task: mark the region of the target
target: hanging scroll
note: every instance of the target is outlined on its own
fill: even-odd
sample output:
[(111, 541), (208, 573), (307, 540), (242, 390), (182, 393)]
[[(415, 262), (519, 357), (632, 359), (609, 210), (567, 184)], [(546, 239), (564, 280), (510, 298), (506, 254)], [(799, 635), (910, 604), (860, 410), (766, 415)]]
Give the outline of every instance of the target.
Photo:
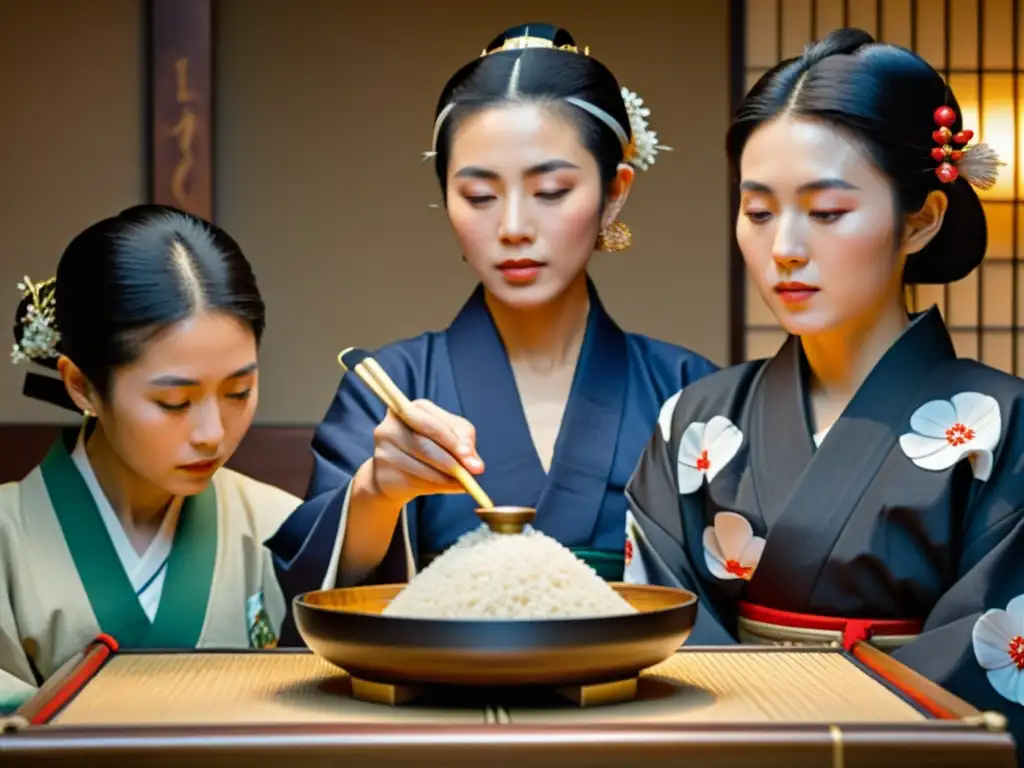
[(150, 0), (149, 34), (150, 48), (149, 86), (150, 90), (150, 197), (153, 202), (177, 207), (212, 220), (212, 108), (213, 102), (211, 0)]

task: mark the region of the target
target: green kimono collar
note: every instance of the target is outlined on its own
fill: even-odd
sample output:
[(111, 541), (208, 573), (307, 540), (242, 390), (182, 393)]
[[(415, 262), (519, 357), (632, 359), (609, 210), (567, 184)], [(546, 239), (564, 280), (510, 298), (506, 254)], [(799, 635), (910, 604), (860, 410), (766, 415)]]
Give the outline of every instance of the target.
[(40, 467), (46, 488), (77, 571), (101, 630), (110, 635), (124, 648), (190, 649), (197, 646), (205, 620), (216, 560), (218, 532), (217, 493), (212, 482), (200, 494), (184, 499), (170, 554), (159, 609), (152, 623), (142, 607), (110, 538), (92, 494), (74, 463), (67, 445), (73, 445), (79, 430), (67, 430), (55, 442)]

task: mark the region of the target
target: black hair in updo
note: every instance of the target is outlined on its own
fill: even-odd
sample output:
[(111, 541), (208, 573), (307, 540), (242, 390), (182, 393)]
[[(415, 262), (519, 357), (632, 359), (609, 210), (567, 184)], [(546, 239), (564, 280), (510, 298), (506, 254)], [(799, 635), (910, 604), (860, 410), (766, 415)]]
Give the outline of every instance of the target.
[(902, 215), (920, 210), (930, 191), (939, 189), (947, 193), (949, 204), (941, 229), (926, 247), (908, 258), (903, 279), (908, 283), (947, 283), (964, 278), (983, 260), (987, 245), (987, 226), (981, 202), (969, 182), (961, 176), (945, 184), (934, 173), (938, 164), (932, 157), (935, 109), (946, 104), (954, 110), (957, 119), (950, 129), (955, 133), (964, 128), (959, 104), (939, 73), (921, 57), (906, 49), (878, 42), (860, 29), (840, 29), (807, 48), (802, 57), (785, 60), (761, 77), (745, 98), (737, 112), (727, 138), (727, 150), (732, 170), (738, 174), (741, 154), (752, 132), (765, 122), (784, 114), (827, 121), (854, 138), (893, 184)]
[[(72, 240), (60, 259), (55, 280), (42, 288), (41, 297), (53, 294), (56, 326), (61, 338), (55, 352), (68, 357), (83, 373), (102, 398), (108, 395), (111, 378), (116, 368), (132, 363), (141, 355), (145, 343), (161, 331), (201, 310), (213, 310), (233, 316), (251, 329), (258, 345), (265, 327), (265, 308), (250, 265), (237, 243), (220, 228), (192, 214), (167, 206), (139, 205), (91, 225)], [(58, 380), (29, 373), (25, 394), (77, 411)], [(27, 295), (16, 311), (14, 337), (20, 346), (25, 330), (23, 319), (33, 298)], [(34, 362), (56, 369), (56, 357), (32, 357)]]
[[(591, 56), (557, 49), (561, 46), (576, 44), (569, 31), (542, 23), (532, 23), (513, 27), (496, 37), (485, 50), (495, 52), (477, 58), (457, 71), (445, 86), (437, 103), (434, 122), (451, 102), (456, 105), (442, 123), (436, 142), (435, 169), (445, 197), (448, 166), (452, 136), (461, 120), (480, 109), (508, 102), (551, 102), (574, 120), (580, 132), (582, 142), (597, 161), (602, 181), (607, 185), (613, 181), (624, 156), (624, 147), (613, 130), (588, 112), (563, 100), (568, 97), (577, 97), (604, 111), (618, 123), (628, 139), (632, 138), (630, 123), (618, 81), (606, 67)], [(499, 50), (505, 42), (526, 35), (550, 40), (554, 47)], [(513, 71), (518, 60), (519, 66), (515, 92), (509, 93)]]

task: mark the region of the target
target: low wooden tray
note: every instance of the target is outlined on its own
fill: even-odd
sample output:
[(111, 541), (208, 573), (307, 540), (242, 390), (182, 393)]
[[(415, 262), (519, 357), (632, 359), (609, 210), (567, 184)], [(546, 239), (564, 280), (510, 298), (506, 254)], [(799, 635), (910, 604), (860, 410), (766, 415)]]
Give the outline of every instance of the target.
[(308, 652), (114, 652), (111, 644), (99, 641), (67, 666), (7, 722), (8, 732), (0, 737), (0, 763), (6, 768), (25, 765), (194, 766), (242, 765), (249, 761), (293, 760), (303, 766), (372, 763), (420, 765), (638, 765), (656, 761), (703, 766), (907, 766), (914, 760), (928, 766), (1016, 766), (1014, 746), (999, 715), (982, 713), (868, 645), (857, 645), (852, 654), (837, 648), (719, 647), (686, 649), (642, 674), (635, 701), (600, 707), (575, 707), (549, 689), (436, 690), (405, 706), (393, 707), (354, 699), (348, 675)]

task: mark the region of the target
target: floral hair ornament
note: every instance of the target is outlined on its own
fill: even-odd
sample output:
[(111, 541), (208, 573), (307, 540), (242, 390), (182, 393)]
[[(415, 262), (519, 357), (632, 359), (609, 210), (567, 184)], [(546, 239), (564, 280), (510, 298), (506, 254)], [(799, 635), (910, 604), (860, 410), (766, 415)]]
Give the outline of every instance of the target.
[(932, 133), (932, 138), (938, 145), (931, 150), (931, 158), (940, 163), (934, 171), (942, 183), (950, 183), (962, 175), (972, 186), (982, 190), (987, 190), (993, 187), (998, 177), (998, 167), (1004, 164), (989, 144), (981, 142), (971, 146), (966, 146), (974, 136), (973, 131), (965, 129), (954, 134), (951, 129), (956, 120), (956, 112), (946, 104), (936, 109), (933, 116), (939, 128)]
[[(650, 115), (650, 110), (636, 93), (622, 87), (621, 94), (630, 124), (630, 136), (622, 125), (606, 111), (588, 101), (573, 96), (565, 97), (565, 101), (587, 112), (607, 126), (618, 138), (623, 149), (623, 160), (638, 170), (647, 171), (655, 162), (657, 154), (661, 151), (672, 151), (673, 148), (659, 143), (656, 131), (651, 130), (647, 119)], [(540, 48), (560, 50), (572, 54), (590, 56), (589, 47), (580, 48), (570, 44), (557, 46), (548, 38), (530, 35), (526, 34), (504, 40), (500, 46), (481, 53), (481, 58), (501, 52)], [(423, 153), (423, 161), (436, 157), (437, 142), (442, 126), (456, 104), (453, 100), (439, 113), (434, 127), (431, 150)], [(514, 94), (518, 80), (517, 67), (510, 84), (510, 92)]]
[(644, 106), (644, 101), (635, 93), (624, 87), (620, 89), (631, 125), (632, 139), (625, 151), (624, 158), (626, 162), (641, 170), (645, 171), (654, 164), (659, 151), (673, 151), (672, 147), (664, 145), (658, 143), (657, 132), (650, 129), (647, 120), (650, 114), (650, 109)]
[(19, 342), (13, 345), (11, 356), (13, 363), (17, 364), (31, 360), (38, 361), (59, 357), (57, 346), (61, 337), (56, 325), (55, 316), (55, 301), (53, 287), (55, 277), (37, 284), (26, 275), (17, 285), (24, 297), (32, 297), (25, 312), (17, 321), (24, 327)]

